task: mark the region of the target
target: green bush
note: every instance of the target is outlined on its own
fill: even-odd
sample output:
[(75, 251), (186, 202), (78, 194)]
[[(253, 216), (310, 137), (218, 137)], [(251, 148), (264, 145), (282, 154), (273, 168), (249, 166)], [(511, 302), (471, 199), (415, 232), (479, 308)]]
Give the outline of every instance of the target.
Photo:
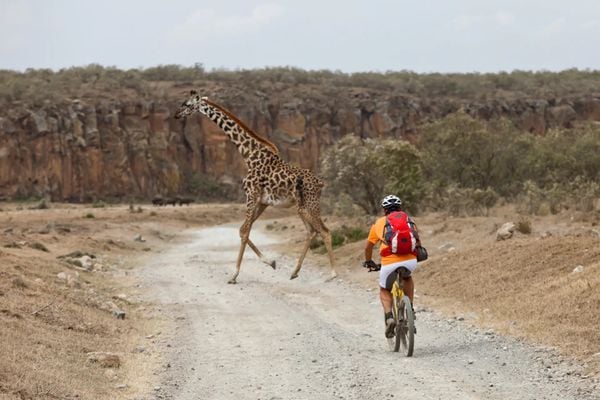
[(425, 190), (422, 173), (422, 167), (420, 155), (416, 148), (407, 142), (399, 140), (379, 140), (371, 139), (363, 140), (353, 135), (347, 135), (326, 151), (321, 162), (321, 174), (327, 182), (325, 194), (329, 201), (335, 203), (344, 196), (350, 199), (364, 211), (369, 214), (378, 214), (380, 210), (380, 204), (381, 198), (388, 194), (396, 194), (401, 197), (407, 209), (417, 210), (419, 200)]
[(342, 225), (340, 231), (344, 238), (344, 243), (350, 243), (366, 239), (368, 236), (368, 231), (362, 228), (358, 227), (350, 227), (346, 225)]
[(502, 194), (510, 194), (512, 179), (518, 179), (521, 172), (519, 164), (515, 158), (519, 156), (518, 148), (512, 146), (513, 140), (519, 135), (508, 121), (497, 121), (493, 129), (489, 127), (482, 121), (476, 120), (464, 113), (460, 112), (425, 126), (419, 141), (419, 148), (423, 153), (423, 162), (425, 174), (428, 180), (432, 182), (440, 182), (444, 185), (450, 185), (454, 184), (461, 188), (468, 188), (485, 190), (489, 187)]
[(583, 209), (593, 209), (593, 199), (597, 191), (591, 183), (600, 181), (600, 127), (596, 124), (584, 124), (573, 129), (551, 130), (546, 136), (535, 136), (518, 130), (507, 120), (493, 120), (486, 123), (459, 112), (425, 126), (419, 142), (419, 148), (423, 155), (424, 172), (428, 185), (429, 205), (439, 209), (442, 201), (450, 201), (451, 212), (459, 214), (470, 207), (469, 202), (488, 208), (496, 202), (499, 196), (518, 201), (521, 208), (525, 213), (534, 214), (546, 212), (557, 213), (562, 209), (571, 205)]
[[(331, 230), (332, 246), (334, 249), (344, 245), (366, 239), (368, 235), (368, 232), (362, 228), (358, 227), (350, 227), (346, 225), (342, 225), (339, 229), (335, 229)], [(321, 238), (314, 238), (310, 243), (309, 247), (319, 253), (325, 253), (326, 249)]]

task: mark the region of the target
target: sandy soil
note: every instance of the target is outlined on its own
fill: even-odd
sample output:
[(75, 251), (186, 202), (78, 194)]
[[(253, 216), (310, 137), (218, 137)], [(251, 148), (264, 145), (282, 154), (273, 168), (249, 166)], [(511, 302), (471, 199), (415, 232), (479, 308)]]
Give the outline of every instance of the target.
[(149, 261), (136, 273), (146, 289), (140, 292), (146, 300), (160, 304), (161, 310), (175, 321), (173, 329), (154, 337), (153, 345), (166, 356), (158, 384), (150, 398), (181, 399), (375, 399), (401, 397), (412, 399), (600, 399), (594, 380), (582, 379), (583, 367), (573, 360), (567, 360), (548, 348), (534, 347), (521, 341), (498, 335), (492, 330), (473, 329), (460, 318), (448, 318), (428, 308), (417, 307), (418, 331), (414, 358), (406, 358), (389, 351), (383, 335), (383, 324), (376, 292), (375, 276), (369, 276), (370, 285), (346, 275), (326, 284), (327, 270), (308, 260), (298, 280), (288, 279), (295, 262), (294, 256), (281, 255), (281, 235), (266, 232), (264, 221), (258, 223), (253, 233), (254, 242), (269, 254), (277, 257), (279, 268), (275, 271), (259, 262), (253, 254), (247, 253), (237, 285), (226, 285), (237, 255), (237, 224), (186, 231), (185, 240)]
[[(147, 206), (110, 206), (94, 208), (87, 205), (51, 204), (49, 209), (35, 209), (36, 203), (0, 203), (0, 399), (53, 399), (57, 398), (100, 399), (130, 398), (132, 394), (147, 389), (154, 380), (153, 373), (161, 355), (144, 351), (145, 337), (170, 321), (154, 314), (151, 307), (136, 300), (127, 290), (137, 284), (132, 280), (129, 271), (157, 251), (170, 245), (182, 229), (214, 224), (243, 217), (243, 207), (214, 205), (206, 206), (156, 208)], [(77, 251), (93, 256), (87, 268), (72, 263), (62, 256)], [(108, 363), (90, 362), (90, 354), (95, 352), (110, 353), (119, 359)], [(126, 319), (119, 319), (112, 313), (114, 309), (126, 312)]]
[[(330, 399), (421, 398), (598, 399), (600, 363), (599, 323), (600, 293), (599, 235), (594, 220), (579, 220), (565, 215), (531, 219), (534, 233), (517, 236), (509, 242), (495, 242), (495, 231), (500, 224), (515, 217), (512, 211), (499, 210), (489, 217), (455, 219), (433, 214), (417, 219), (432, 257), (417, 270), (417, 338), (415, 355), (411, 360), (390, 352), (385, 341), (375, 276), (361, 269), (363, 243), (352, 243), (335, 250), (340, 278), (327, 284), (328, 268), (325, 255), (310, 253), (298, 280), (288, 280), (305, 234), (299, 220), (288, 211), (268, 210), (251, 235), (266, 255), (277, 259), (278, 269), (273, 271), (247, 250), (237, 286), (225, 284), (233, 271), (238, 248), (238, 227), (245, 211), (242, 205), (204, 205), (170, 208), (114, 206), (102, 208), (53, 204), (50, 210), (31, 210), (26, 204), (2, 204), (0, 216), (0, 400), (9, 399), (295, 399)], [(58, 257), (77, 250), (96, 255), (94, 267), (85, 271)], [(107, 351), (119, 356), (119, 366), (105, 366), (89, 362), (90, 352)], [(327, 224), (334, 229), (344, 224), (368, 228), (372, 218), (328, 218)], [(124, 320), (116, 319), (111, 309), (116, 306), (128, 314)], [(78, 274), (75, 280), (59, 278), (59, 273)], [(518, 299), (517, 314), (511, 312), (514, 304), (504, 299)], [(572, 271), (581, 264), (582, 272)]]

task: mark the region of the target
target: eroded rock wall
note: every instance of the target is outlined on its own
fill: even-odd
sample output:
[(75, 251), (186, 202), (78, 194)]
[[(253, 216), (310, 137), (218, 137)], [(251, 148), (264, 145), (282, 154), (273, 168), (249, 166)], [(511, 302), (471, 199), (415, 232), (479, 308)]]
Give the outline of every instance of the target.
[[(245, 165), (236, 149), (213, 123), (199, 114), (182, 121), (173, 119), (173, 113), (182, 98), (170, 95), (167, 99), (113, 100), (85, 98), (62, 103), (41, 105), (13, 104), (0, 109), (0, 197), (10, 198), (48, 195), (54, 201), (90, 201), (108, 198), (148, 198), (158, 194), (169, 195), (185, 192), (189, 178), (195, 174), (207, 174), (226, 181), (237, 182), (244, 176)], [(267, 93), (248, 93), (242, 88), (212, 93), (211, 98), (225, 106), (257, 132), (277, 144), (284, 158), (303, 167), (317, 169), (321, 150), (343, 136), (352, 133), (365, 137), (415, 138), (422, 123), (440, 118), (460, 109), (478, 118), (486, 119), (508, 117), (525, 131), (541, 135), (553, 127), (570, 127), (577, 120), (600, 120), (600, 98), (591, 96), (574, 99), (531, 99), (476, 101), (468, 102), (449, 99), (418, 99), (404, 94), (384, 93), (355, 89), (337, 90), (333, 93), (318, 89), (288, 88)]]

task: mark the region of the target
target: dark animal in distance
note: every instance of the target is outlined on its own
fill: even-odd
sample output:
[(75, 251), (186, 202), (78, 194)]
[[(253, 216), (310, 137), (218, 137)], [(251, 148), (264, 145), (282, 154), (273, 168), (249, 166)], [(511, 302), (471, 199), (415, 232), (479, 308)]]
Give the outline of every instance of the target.
[(157, 196), (152, 199), (152, 204), (156, 206), (163, 206), (170, 205), (174, 206), (178, 204), (181, 206), (185, 204), (186, 206), (194, 202), (193, 198), (186, 196), (180, 196), (164, 198), (161, 196)]

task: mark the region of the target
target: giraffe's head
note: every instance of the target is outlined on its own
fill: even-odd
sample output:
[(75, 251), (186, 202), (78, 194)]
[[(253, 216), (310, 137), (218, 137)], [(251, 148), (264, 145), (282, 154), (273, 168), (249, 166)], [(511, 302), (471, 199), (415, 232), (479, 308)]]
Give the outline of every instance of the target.
[(201, 105), (203, 101), (207, 99), (207, 97), (200, 97), (195, 90), (190, 91), (190, 97), (184, 101), (181, 105), (176, 111), (173, 118), (179, 119), (180, 118), (184, 118), (195, 112), (198, 112)]

